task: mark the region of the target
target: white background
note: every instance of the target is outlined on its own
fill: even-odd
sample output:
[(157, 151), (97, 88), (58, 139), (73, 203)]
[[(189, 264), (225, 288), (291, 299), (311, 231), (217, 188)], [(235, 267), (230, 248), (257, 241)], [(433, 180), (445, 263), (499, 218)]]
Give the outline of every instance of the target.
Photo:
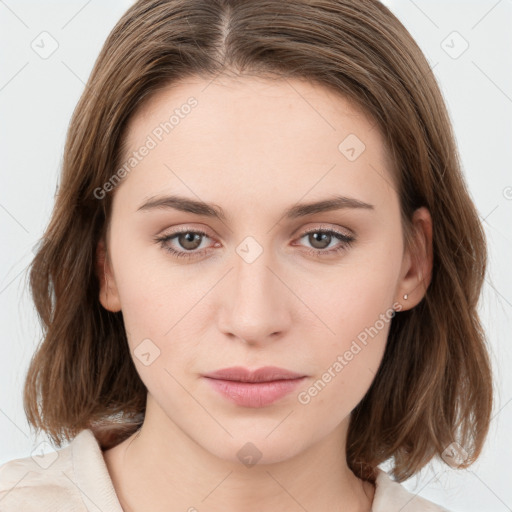
[[(490, 254), (489, 269), (482, 298), (481, 313), (489, 337), (496, 380), (496, 403), (491, 430), (483, 455), (469, 470), (456, 471), (441, 463), (435, 463), (404, 484), (409, 489), (454, 511), (503, 512), (512, 510), (512, 371), (511, 315), (512, 311), (512, 273), (510, 267), (512, 248), (512, 0), (435, 1), (423, 0), (386, 0), (387, 4), (408, 29), (424, 51), (441, 86), (454, 126), (466, 178), (487, 234)], [(0, 309), (2, 332), (0, 359), (0, 463), (28, 455), (44, 437), (36, 439), (31, 436), (22, 406), (22, 390), (25, 373), (39, 335), (39, 328), (26, 284), (26, 269), (33, 256), (32, 251), (49, 219), (60, 168), (65, 136), (70, 117), (105, 38), (131, 2), (127, 0), (46, 2), (6, 0), (0, 2), (0, 220), (2, 247), (0, 254)], [(30, 46), (42, 31), (50, 33), (60, 46), (48, 59), (42, 59)], [(463, 38), (470, 46), (457, 58), (451, 57), (463, 48)]]

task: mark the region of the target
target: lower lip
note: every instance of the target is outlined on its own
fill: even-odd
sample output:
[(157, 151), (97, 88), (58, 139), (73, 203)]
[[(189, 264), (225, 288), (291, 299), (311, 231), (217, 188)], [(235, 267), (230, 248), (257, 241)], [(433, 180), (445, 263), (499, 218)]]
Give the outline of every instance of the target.
[(290, 393), (306, 378), (304, 377), (295, 379), (271, 381), (267, 382), (251, 383), (208, 378), (205, 378), (215, 390), (233, 402), (240, 406), (256, 408), (263, 407), (269, 405)]

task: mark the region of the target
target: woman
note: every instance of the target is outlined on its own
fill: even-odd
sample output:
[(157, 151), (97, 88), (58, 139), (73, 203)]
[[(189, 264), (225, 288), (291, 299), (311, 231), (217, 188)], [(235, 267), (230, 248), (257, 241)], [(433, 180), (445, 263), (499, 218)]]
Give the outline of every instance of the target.
[[(460, 170), (455, 143), (443, 99), (425, 58), (402, 24), (377, 0), (269, 1), (227, 0), (137, 1), (116, 25), (103, 47), (71, 123), (66, 143), (60, 189), (53, 214), (31, 269), (31, 289), (44, 329), (44, 340), (32, 360), (25, 386), (25, 406), (29, 422), (65, 448), (46, 456), (11, 461), (0, 468), (0, 504), (3, 510), (56, 510), (297, 510), (406, 511), (443, 510), (438, 506), (406, 491), (400, 484), (437, 456), (453, 467), (467, 468), (480, 454), (489, 426), (492, 398), (490, 367), (477, 307), (487, 260), (484, 234)], [(377, 466), (392, 459), (391, 476)]]

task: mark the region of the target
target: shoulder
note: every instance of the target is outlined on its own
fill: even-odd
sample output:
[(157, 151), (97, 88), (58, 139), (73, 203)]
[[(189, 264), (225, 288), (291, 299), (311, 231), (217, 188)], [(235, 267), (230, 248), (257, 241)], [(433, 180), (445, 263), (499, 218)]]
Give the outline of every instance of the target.
[(0, 511), (5, 512), (36, 512), (48, 511), (57, 512), (87, 512), (92, 503), (101, 510), (123, 512), (118, 501), (99, 445), (91, 430), (87, 429), (82, 431), (65, 447), (48, 453), (12, 460), (0, 466)]
[(386, 472), (377, 467), (378, 474), (377, 474), (375, 494), (372, 508), (372, 512), (449, 512), (448, 510), (428, 500), (410, 492), (399, 483), (393, 480)]

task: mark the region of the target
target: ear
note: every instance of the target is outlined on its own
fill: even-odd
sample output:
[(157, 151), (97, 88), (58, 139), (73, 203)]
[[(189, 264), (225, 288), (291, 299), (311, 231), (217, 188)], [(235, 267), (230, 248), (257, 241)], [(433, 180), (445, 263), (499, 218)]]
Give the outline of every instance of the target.
[(419, 303), (423, 298), (431, 281), (433, 262), (432, 227), (432, 219), (429, 211), (426, 207), (421, 207), (414, 212), (412, 220), (412, 232), (413, 242), (410, 247), (405, 247), (403, 262), (397, 290), (398, 296), (396, 301), (402, 305), (401, 311), (411, 309)]
[(112, 312), (117, 312), (121, 310), (121, 305), (119, 295), (112, 270), (109, 258), (106, 249), (104, 240), (102, 239), (98, 244), (96, 252), (96, 271), (99, 281), (100, 290), (99, 295), (99, 299), (104, 308)]

